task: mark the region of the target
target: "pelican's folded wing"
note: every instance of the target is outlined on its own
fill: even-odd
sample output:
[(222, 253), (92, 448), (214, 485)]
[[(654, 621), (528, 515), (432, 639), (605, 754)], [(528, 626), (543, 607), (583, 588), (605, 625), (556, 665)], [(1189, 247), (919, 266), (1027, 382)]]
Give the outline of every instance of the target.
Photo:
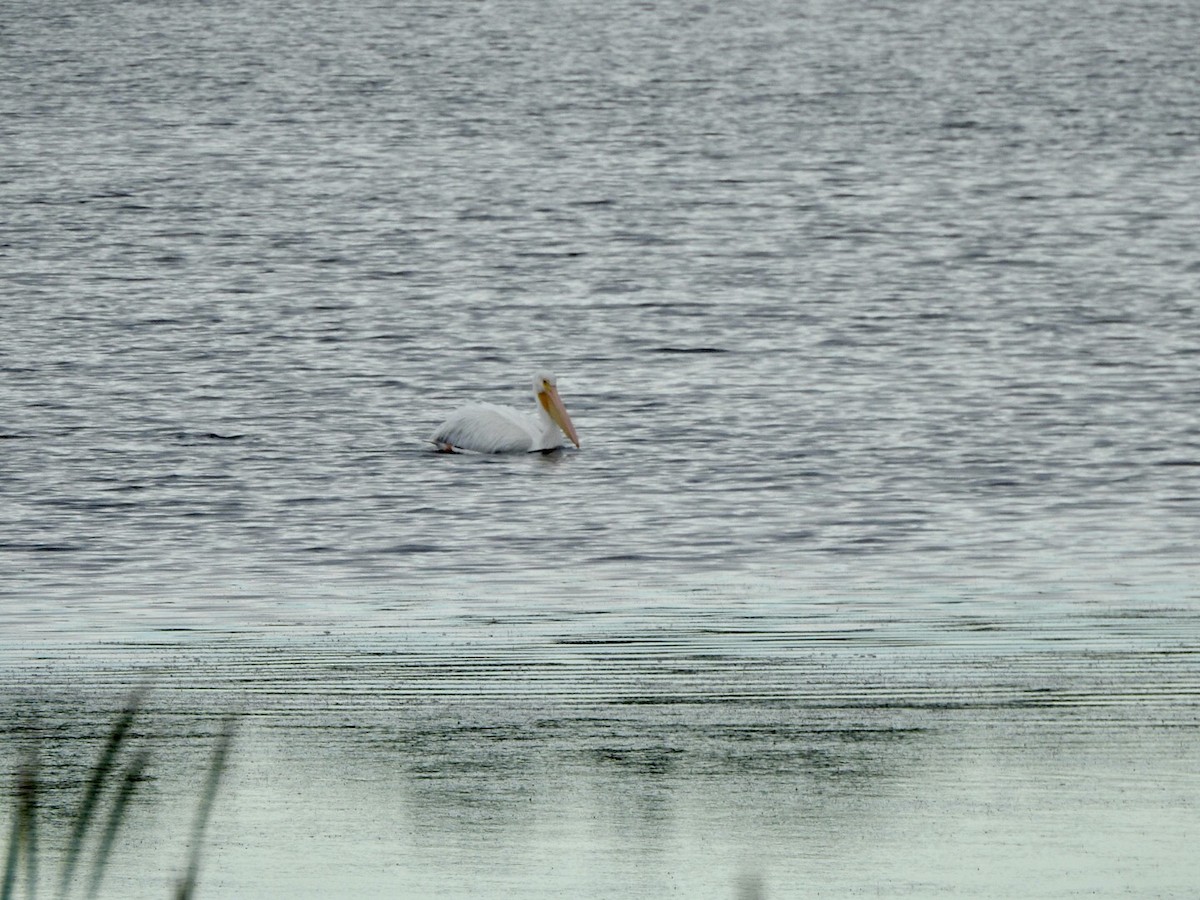
[(440, 446), (448, 444), (455, 448), (487, 453), (525, 452), (532, 449), (536, 433), (535, 424), (516, 410), (487, 403), (475, 403), (455, 411), (436, 430), (429, 439)]

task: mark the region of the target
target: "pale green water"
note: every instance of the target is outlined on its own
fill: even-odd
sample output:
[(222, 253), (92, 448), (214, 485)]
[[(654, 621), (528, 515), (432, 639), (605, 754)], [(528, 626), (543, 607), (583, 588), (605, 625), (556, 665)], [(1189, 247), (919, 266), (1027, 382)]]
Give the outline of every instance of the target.
[(607, 609), (473, 598), (393, 611), (394, 624), (283, 623), (224, 635), (206, 634), (40, 649), (5, 670), (11, 721), (34, 721), (50, 738), (55, 800), (64, 805), (107, 723), (105, 701), (120, 697), (135, 671), (156, 682), (141, 741), (156, 752), (155, 776), (111, 876), (118, 896), (162, 896), (186, 844), (186, 828), (219, 711), (234, 707), (246, 713), (205, 859), (202, 886), (213, 896), (563, 896), (597, 897), (868, 896), (1186, 896), (1200, 873), (1188, 849), (1199, 833), (1196, 648), (1181, 636), (1182, 610), (1159, 603), (1115, 605), (1115, 595), (1069, 598), (1068, 590), (1032, 617), (1028, 598), (984, 594), (971, 600), (858, 590), (830, 602), (761, 594), (769, 584), (726, 581), (686, 592), (690, 605), (614, 603)]

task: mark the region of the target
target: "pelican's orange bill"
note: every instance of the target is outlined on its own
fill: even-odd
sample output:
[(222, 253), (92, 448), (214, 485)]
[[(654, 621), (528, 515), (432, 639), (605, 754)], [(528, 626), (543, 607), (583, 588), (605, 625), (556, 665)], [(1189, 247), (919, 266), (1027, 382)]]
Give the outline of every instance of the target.
[(577, 447), (580, 447), (580, 441), (569, 415), (554, 385), (544, 382), (543, 390), (538, 393), (538, 399), (549, 416)]

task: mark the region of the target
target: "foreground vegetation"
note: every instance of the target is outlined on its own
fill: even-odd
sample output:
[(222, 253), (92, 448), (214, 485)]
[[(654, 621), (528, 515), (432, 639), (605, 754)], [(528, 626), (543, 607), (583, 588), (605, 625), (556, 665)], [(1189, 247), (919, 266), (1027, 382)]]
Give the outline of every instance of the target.
[[(145, 692), (132, 695), (115, 721), (92, 768), (89, 779), (70, 822), (70, 832), (62, 862), (54, 878), (54, 896), (63, 900), (69, 896), (100, 897), (103, 879), (128, 810), (151, 761), (150, 750), (130, 747), (129, 732), (141, 709)], [(42, 879), (51, 875), (40, 871), (44, 853), (39, 846), (39, 809), (40, 787), (39, 766), (36, 752), (31, 752), (17, 769), (12, 818), (0, 887), (0, 900), (35, 900)], [(193, 821), (186, 863), (174, 890), (174, 900), (189, 900), (195, 894), (204, 836), (221, 779), (226, 768), (236, 723), (235, 716), (227, 716), (221, 723)]]

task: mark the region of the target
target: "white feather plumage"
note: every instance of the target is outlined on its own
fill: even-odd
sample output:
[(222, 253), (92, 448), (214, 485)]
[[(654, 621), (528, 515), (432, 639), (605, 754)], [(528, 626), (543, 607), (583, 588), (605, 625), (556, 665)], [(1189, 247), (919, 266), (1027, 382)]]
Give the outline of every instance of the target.
[(554, 449), (562, 446), (564, 434), (578, 445), (578, 438), (557, 392), (553, 376), (543, 375), (535, 378), (533, 383), (535, 403), (534, 412), (524, 412), (511, 407), (482, 402), (473, 403), (456, 410), (435, 431), (429, 439), (442, 451), (467, 450), (484, 453), (502, 453), (529, 452)]

